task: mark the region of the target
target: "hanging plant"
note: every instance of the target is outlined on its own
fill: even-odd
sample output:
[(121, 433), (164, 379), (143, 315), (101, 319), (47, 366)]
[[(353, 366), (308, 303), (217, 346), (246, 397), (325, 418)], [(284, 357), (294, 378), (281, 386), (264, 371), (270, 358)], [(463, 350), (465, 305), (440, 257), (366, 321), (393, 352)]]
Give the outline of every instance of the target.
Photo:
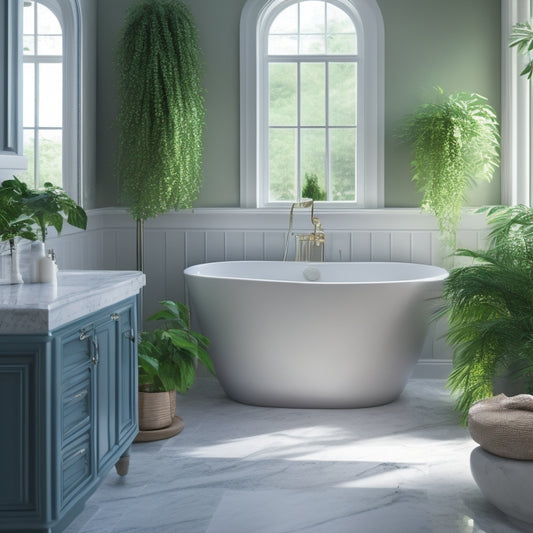
[(443, 239), (450, 247), (455, 248), (456, 232), (461, 219), (461, 212), (467, 190), (477, 182), (491, 181), (494, 171), (499, 166), (499, 130), (495, 112), (484, 97), (474, 93), (457, 92), (445, 97), (442, 89), (436, 88), (442, 102), (420, 105), (407, 120), (403, 136), (412, 144), (414, 158), (412, 162), (413, 178), (418, 188), (423, 194), (422, 209), (436, 216)]
[(135, 219), (142, 220), (162, 214), (172, 209), (190, 208), (198, 195), (201, 178), (202, 135), (205, 115), (203, 92), (200, 81), (201, 69), (201, 57), (196, 27), (189, 9), (183, 2), (172, 0), (144, 0), (130, 8), (120, 39), (117, 57), (119, 73), (119, 92), (120, 106), (118, 120), (120, 141), (118, 163), (118, 172), (122, 192)]

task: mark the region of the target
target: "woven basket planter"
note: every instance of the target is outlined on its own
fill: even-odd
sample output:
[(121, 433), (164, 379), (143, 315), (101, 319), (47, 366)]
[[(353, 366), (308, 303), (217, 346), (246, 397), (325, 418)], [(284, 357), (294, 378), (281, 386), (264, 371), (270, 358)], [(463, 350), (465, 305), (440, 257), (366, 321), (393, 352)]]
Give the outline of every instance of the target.
[(172, 424), (175, 415), (176, 405), (176, 391), (167, 391), (163, 392), (139, 392), (139, 429), (143, 431), (160, 429), (168, 427)]

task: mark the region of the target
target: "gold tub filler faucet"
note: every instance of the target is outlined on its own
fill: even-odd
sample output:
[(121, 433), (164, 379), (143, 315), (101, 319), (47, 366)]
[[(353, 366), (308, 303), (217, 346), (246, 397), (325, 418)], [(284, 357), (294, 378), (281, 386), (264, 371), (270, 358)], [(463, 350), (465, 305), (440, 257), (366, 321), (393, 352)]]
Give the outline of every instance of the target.
[[(288, 231), (284, 250), (283, 261), (286, 261), (289, 245), (290, 236), (294, 234), (296, 247), (295, 254), (295, 261), (314, 262), (325, 262), (325, 235), (320, 220), (314, 216), (314, 201), (309, 199), (304, 199), (291, 205)], [(296, 234), (292, 232), (294, 214), (294, 210), (300, 208), (311, 208), (311, 222), (314, 228), (313, 233), (304, 233)]]

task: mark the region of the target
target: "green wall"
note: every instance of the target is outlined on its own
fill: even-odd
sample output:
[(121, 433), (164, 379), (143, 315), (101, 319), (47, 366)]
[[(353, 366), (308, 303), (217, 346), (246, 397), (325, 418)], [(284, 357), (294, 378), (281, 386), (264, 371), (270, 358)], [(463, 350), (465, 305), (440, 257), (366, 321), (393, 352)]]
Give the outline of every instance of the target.
[[(433, 87), (439, 85), (447, 91), (462, 90), (481, 93), (500, 112), (500, 0), (377, 0), (384, 17), (386, 58), (385, 123), (385, 205), (389, 207), (413, 207), (418, 205), (420, 197), (410, 180), (410, 149), (396, 138), (404, 116), (432, 96)], [(246, 0), (183, 0), (190, 6), (198, 26), (205, 64), (206, 107), (207, 111), (204, 159), (204, 183), (197, 206), (206, 207), (237, 207), (239, 203), (239, 29), (240, 13)], [(98, 0), (97, 142), (96, 189), (92, 198), (89, 193), (88, 208), (120, 205), (118, 184), (113, 171), (117, 145), (117, 133), (114, 122), (117, 109), (114, 56), (118, 37), (127, 10), (136, 0)], [(492, 183), (478, 186), (470, 195), (469, 203), (476, 205), (500, 203), (500, 179), (496, 176)]]

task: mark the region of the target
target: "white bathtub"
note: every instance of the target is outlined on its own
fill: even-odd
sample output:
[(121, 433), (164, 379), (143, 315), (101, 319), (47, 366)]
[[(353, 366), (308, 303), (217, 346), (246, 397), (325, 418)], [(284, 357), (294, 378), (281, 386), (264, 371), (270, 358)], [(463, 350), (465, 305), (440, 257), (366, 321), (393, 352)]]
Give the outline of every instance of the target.
[(211, 341), (210, 353), (221, 385), (229, 397), (243, 403), (266, 406), (320, 408), (349, 408), (381, 405), (395, 400), (401, 393), (420, 355), (430, 311), (440, 297), (443, 280), (449, 275), (445, 270), (434, 266), (406, 263), (313, 263), (249, 261), (200, 264), (186, 268), (185, 273), (193, 316), (198, 318), (201, 330)]

